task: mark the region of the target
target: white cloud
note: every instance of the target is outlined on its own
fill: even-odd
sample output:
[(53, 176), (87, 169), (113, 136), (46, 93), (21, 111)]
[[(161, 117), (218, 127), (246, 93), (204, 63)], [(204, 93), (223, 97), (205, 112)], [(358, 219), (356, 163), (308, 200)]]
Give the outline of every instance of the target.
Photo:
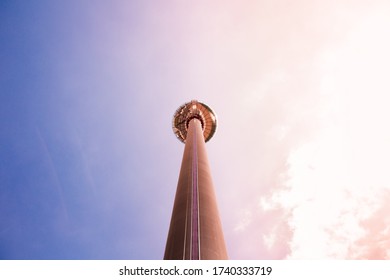
[(390, 189), (390, 174), (388, 170), (390, 155), (390, 130), (387, 123), (390, 118), (390, 111), (388, 110), (390, 86), (388, 82), (390, 59), (388, 52), (390, 42), (383, 34), (384, 29), (389, 30), (390, 21), (379, 12), (368, 17), (351, 34), (350, 38), (340, 48), (324, 52), (319, 58), (322, 80), (320, 90), (322, 103), (318, 113), (319, 119), (316, 137), (291, 152), (288, 160), (287, 183), (288, 191), (281, 192), (278, 201), (284, 208), (293, 209), (289, 222), (290, 226), (293, 230), (290, 258), (387, 258), (389, 244), (388, 221), (384, 222), (381, 210), (387, 202), (383, 201), (383, 194)]

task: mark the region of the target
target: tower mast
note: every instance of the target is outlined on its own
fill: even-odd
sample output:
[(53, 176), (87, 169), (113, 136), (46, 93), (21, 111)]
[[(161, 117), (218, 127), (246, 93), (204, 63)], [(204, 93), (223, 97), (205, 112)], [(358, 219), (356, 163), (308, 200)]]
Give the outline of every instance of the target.
[(185, 144), (184, 152), (179, 177), (165, 251), (164, 259), (183, 259), (187, 260), (228, 259), (227, 254), (212, 181), (206, 150), (205, 143), (210, 140), (216, 131), (217, 123), (217, 119), (215, 114), (211, 108), (200, 102), (194, 100), (179, 107), (175, 113), (173, 119), (173, 130), (178, 139)]

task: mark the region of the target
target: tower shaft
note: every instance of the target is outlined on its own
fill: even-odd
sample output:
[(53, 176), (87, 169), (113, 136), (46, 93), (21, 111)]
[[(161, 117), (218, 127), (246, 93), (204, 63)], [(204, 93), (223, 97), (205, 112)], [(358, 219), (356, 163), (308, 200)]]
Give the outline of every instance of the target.
[(189, 122), (184, 151), (172, 215), (165, 252), (164, 259), (184, 259), (188, 260), (227, 259), (227, 254), (213, 186), (206, 150), (201, 121), (193, 117)]

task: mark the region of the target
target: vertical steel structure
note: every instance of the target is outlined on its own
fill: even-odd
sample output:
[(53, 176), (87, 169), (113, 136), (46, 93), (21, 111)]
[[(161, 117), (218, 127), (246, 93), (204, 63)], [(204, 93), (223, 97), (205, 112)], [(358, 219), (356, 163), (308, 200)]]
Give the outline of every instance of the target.
[(164, 257), (164, 259), (205, 260), (210, 259), (214, 260), (221, 259), (227, 259), (227, 254), (220, 220), (206, 151), (205, 143), (212, 137), (216, 130), (217, 122), (215, 113), (206, 105), (197, 101), (192, 101), (181, 106), (176, 112), (173, 119), (173, 130), (178, 139), (183, 142), (185, 146), (174, 204)]

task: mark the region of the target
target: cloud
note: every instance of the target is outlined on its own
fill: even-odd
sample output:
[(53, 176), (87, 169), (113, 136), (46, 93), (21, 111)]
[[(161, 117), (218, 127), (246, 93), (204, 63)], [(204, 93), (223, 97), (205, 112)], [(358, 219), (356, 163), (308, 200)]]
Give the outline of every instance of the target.
[(389, 237), (388, 220), (385, 216), (389, 199), (390, 177), (386, 168), (389, 163), (390, 149), (389, 145), (390, 135), (386, 120), (390, 119), (390, 114), (385, 107), (390, 101), (387, 96), (390, 87), (384, 75), (388, 70), (389, 56), (381, 46), (389, 47), (389, 41), (378, 32), (390, 24), (389, 20), (385, 20), (381, 12), (375, 12), (367, 16), (350, 34), (349, 38), (338, 48), (324, 51), (319, 56), (320, 76), (323, 82), (320, 87), (321, 104), (317, 113), (318, 120), (315, 135), (311, 140), (301, 144), (295, 149), (290, 150), (286, 175), (285, 190), (278, 190), (272, 197), (277, 203), (286, 209), (291, 209), (292, 214), (287, 222), (293, 231), (290, 244), (291, 252), (288, 257), (294, 259), (310, 258), (371, 259), (388, 259)]
[(360, 227), (364, 229), (364, 234), (350, 246), (347, 257), (354, 259), (390, 259), (390, 219), (388, 213), (390, 213), (390, 191), (387, 190), (380, 194), (380, 200), (374, 212), (368, 217), (360, 222)]
[[(242, 182), (228, 173), (226, 177), (246, 191), (234, 196), (232, 189), (226, 191), (236, 211), (230, 221), (236, 230), (230, 238), (236, 240), (237, 248), (233, 249), (238, 258), (335, 259), (388, 258), (389, 222), (385, 216), (389, 199), (387, 193), (390, 188), (390, 175), (387, 169), (390, 157), (390, 130), (387, 124), (390, 114), (387, 108), (389, 87), (388, 80), (390, 57), (387, 51), (390, 47), (390, 41), (383, 34), (390, 26), (390, 22), (384, 11), (374, 5), (366, 8), (361, 7), (345, 14), (347, 20), (338, 22), (344, 30), (344, 36), (338, 36), (319, 22), (312, 28), (325, 31), (325, 35), (318, 44), (307, 50), (301, 61), (296, 60), (299, 50), (292, 59), (278, 60), (269, 59), (268, 72), (255, 81), (247, 83), (247, 89), (236, 105), (242, 104), (246, 109), (242, 114), (240, 130), (248, 132), (248, 137), (237, 139), (231, 154), (238, 164), (231, 174), (240, 174)], [(300, 45), (310, 41), (308, 34), (296, 33)], [(292, 48), (279, 47), (280, 55)], [(235, 137), (223, 137), (228, 141), (235, 142)], [(230, 209), (224, 211), (231, 213)]]

